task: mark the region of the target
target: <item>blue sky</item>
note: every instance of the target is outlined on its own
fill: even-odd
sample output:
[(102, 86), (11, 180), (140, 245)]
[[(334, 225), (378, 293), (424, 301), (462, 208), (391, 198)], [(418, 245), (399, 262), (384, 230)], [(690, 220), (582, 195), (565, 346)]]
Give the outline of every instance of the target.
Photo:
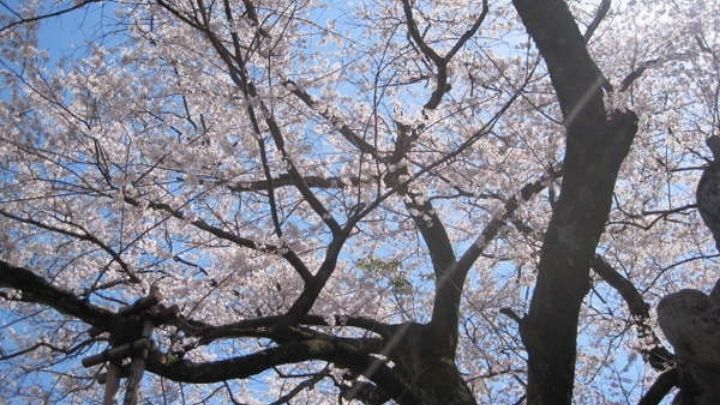
[(40, 26), (39, 37), (39, 47), (48, 51), (51, 59), (51, 65), (54, 66), (63, 57), (71, 58), (81, 56), (89, 39), (96, 45), (102, 45), (104, 41), (111, 41), (113, 36), (109, 34), (116, 29), (114, 13), (115, 5), (109, 2), (103, 2), (98, 4), (93, 4), (57, 17), (45, 19)]

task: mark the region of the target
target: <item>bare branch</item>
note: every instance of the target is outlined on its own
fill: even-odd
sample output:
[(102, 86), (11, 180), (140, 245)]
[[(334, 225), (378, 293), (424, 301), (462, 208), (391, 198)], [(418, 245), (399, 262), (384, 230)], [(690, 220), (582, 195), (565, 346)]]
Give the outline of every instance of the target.
[(310, 378), (303, 381), (294, 387), (286, 394), (282, 396), (275, 401), (269, 404), (271, 405), (277, 405), (288, 404), (293, 398), (306, 389), (311, 390), (315, 385), (328, 376), (327, 371), (322, 373), (318, 373)]
[(465, 44), (478, 30), (484, 21), (488, 13), (489, 9), (488, 2), (487, 0), (483, 0), (482, 10), (480, 14), (473, 24), (470, 29), (465, 32), (458, 40), (452, 48), (446, 55), (444, 58), (445, 62), (450, 61), (455, 55)]
[(627, 305), (632, 318), (632, 322), (635, 326), (640, 340), (642, 344), (640, 349), (645, 359), (651, 366), (657, 370), (663, 370), (667, 369), (668, 365), (674, 358), (673, 354), (665, 348), (649, 323), (650, 321), (649, 304), (646, 303), (642, 296), (632, 283), (615, 269), (600, 255), (595, 255), (592, 266), (596, 273), (622, 296)]
[(583, 36), (585, 42), (588, 43), (598, 27), (605, 17), (610, 9), (611, 4), (611, 0), (602, 0), (596, 11), (594, 18), (588, 26)]
[(656, 380), (643, 396), (638, 403), (638, 405), (659, 405), (665, 397), (669, 394), (672, 389), (679, 384), (679, 375), (677, 369), (674, 368), (664, 372), (658, 376)]
[(19, 25), (35, 22), (58, 16), (74, 11), (92, 3), (98, 3), (104, 0), (84, 0), (80, 1), (75, 1), (74, 5), (69, 7), (45, 14), (26, 17), (22, 17), (15, 21), (9, 23), (4, 26), (0, 27), (0, 33), (7, 30)]
[(448, 76), (447, 65), (452, 58), (477, 31), (486, 17), (488, 10), (488, 1), (484, 0), (482, 10), (480, 15), (475, 21), (469, 30), (462, 35), (447, 54), (446, 56), (442, 57), (438, 54), (427, 44), (419, 30), (413, 15), (412, 7), (409, 0), (402, 0), (403, 9), (410, 38), (416, 43), (423, 55), (433, 62), (437, 70), (436, 77), (436, 86), (429, 99), (422, 108), (425, 110), (433, 110), (438, 107), (444, 94), (450, 90), (450, 86), (448, 83)]

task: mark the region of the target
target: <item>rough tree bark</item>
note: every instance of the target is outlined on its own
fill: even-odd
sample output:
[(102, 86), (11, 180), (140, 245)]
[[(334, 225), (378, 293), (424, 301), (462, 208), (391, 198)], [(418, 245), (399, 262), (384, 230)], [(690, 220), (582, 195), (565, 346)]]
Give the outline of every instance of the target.
[(528, 314), (522, 321), (521, 332), (528, 354), (528, 383), (527, 392), (529, 404), (571, 404), (576, 356), (576, 342), (578, 319), (581, 303), (590, 286), (589, 270), (599, 238), (604, 229), (611, 205), (611, 198), (620, 166), (627, 154), (637, 129), (636, 116), (632, 111), (614, 111), (608, 114), (603, 103), (602, 90), (605, 81), (588, 52), (583, 38), (566, 3), (562, 0), (514, 0), (514, 5), (545, 61), (563, 113), (567, 136), (562, 189), (545, 235), (538, 271), (538, 277)]
[[(677, 384), (680, 389), (673, 402), (674, 405), (709, 405), (716, 404), (720, 395), (720, 300), (715, 294), (707, 295), (701, 291), (692, 289), (684, 289), (664, 297), (660, 302), (657, 309), (659, 326), (675, 350), (678, 375)], [(713, 292), (717, 291), (717, 285)]]

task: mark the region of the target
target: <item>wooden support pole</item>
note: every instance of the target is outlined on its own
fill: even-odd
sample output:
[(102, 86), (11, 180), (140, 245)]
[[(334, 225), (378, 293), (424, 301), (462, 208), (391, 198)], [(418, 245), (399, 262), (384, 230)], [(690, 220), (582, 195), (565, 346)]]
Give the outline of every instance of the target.
[(103, 405), (114, 405), (115, 403), (114, 399), (117, 392), (119, 388), (120, 382), (120, 367), (112, 361), (108, 361), (108, 370), (105, 385), (105, 390), (103, 402)]
[[(108, 374), (110, 374), (106, 371), (107, 372), (103, 372), (99, 373), (96, 377), (96, 381), (101, 385), (105, 385), (108, 380)], [(126, 366), (120, 366), (118, 367), (119, 371), (119, 375), (120, 379), (127, 378), (129, 375), (129, 368)]]
[(146, 338), (140, 338), (130, 343), (124, 344), (104, 351), (98, 354), (84, 358), (81, 362), (84, 367), (91, 367), (104, 362), (119, 360), (128, 356), (135, 352), (143, 351), (150, 347), (150, 340)]
[[(137, 403), (138, 391), (144, 371), (146, 362), (149, 352), (149, 345), (148, 347), (135, 354), (130, 365), (130, 374), (127, 383), (124, 405), (136, 405)], [(152, 332), (153, 326), (152, 321), (146, 319), (143, 323), (142, 338), (148, 341)]]
[[(139, 387), (149, 354), (153, 344), (150, 338), (154, 327), (152, 317), (171, 317), (177, 314), (177, 306), (166, 308), (159, 304), (162, 298), (157, 287), (152, 286), (148, 295), (138, 300), (133, 304), (119, 310), (117, 314), (120, 318), (119, 325), (112, 327), (110, 341), (114, 346), (98, 354), (83, 359), (82, 364), (86, 367), (91, 367), (103, 363), (107, 363), (107, 373), (98, 376), (98, 382), (106, 384), (103, 400), (103, 405), (115, 405), (115, 397), (118, 392), (121, 378), (128, 378), (124, 401), (124, 405), (136, 405)], [(142, 330), (138, 337), (131, 341), (136, 334), (126, 332), (128, 325), (132, 330), (142, 319)], [(132, 359), (129, 367), (121, 367), (122, 360), (129, 357)], [(98, 336), (103, 331), (93, 328), (88, 333), (93, 337)]]

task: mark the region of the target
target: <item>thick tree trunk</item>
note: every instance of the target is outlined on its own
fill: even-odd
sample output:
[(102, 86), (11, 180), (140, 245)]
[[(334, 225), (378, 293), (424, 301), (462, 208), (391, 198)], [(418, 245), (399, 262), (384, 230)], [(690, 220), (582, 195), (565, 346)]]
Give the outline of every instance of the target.
[(609, 213), (612, 193), (620, 163), (628, 151), (629, 143), (636, 129), (633, 116), (617, 115), (615, 120), (595, 130), (606, 143), (589, 147), (585, 147), (566, 157), (563, 188), (546, 233), (538, 271), (538, 278), (528, 314), (522, 324), (522, 336), (528, 352), (528, 404), (571, 404), (576, 354), (576, 342), (578, 319), (582, 301), (589, 288), (589, 267)]
[(528, 354), (528, 404), (558, 405), (571, 403), (575, 368), (577, 327), (581, 303), (589, 288), (589, 268), (610, 210), (612, 195), (620, 165), (627, 154), (637, 129), (636, 116), (631, 112), (613, 112), (609, 118), (602, 100), (602, 86), (607, 84), (586, 49), (585, 42), (564, 0), (514, 0), (514, 4), (525, 26), (537, 45), (547, 65), (563, 113), (567, 135), (563, 182), (560, 197), (555, 207), (544, 239), (538, 271), (538, 276), (529, 311), (521, 326), (521, 332)]
[(448, 345), (441, 341), (443, 334), (436, 333), (429, 326), (415, 323), (410, 323), (399, 326), (398, 333), (403, 333), (400, 343), (390, 356), (396, 362), (399, 369), (415, 392), (415, 396), (422, 399), (422, 405), (475, 405), (476, 402), (455, 364), (455, 352), (448, 349)]
[(716, 295), (719, 282), (710, 297), (698, 290), (686, 289), (665, 296), (658, 305), (658, 322), (664, 334), (674, 348), (677, 362), (679, 392), (674, 400), (673, 405), (716, 405), (720, 396), (720, 317), (720, 298)]

